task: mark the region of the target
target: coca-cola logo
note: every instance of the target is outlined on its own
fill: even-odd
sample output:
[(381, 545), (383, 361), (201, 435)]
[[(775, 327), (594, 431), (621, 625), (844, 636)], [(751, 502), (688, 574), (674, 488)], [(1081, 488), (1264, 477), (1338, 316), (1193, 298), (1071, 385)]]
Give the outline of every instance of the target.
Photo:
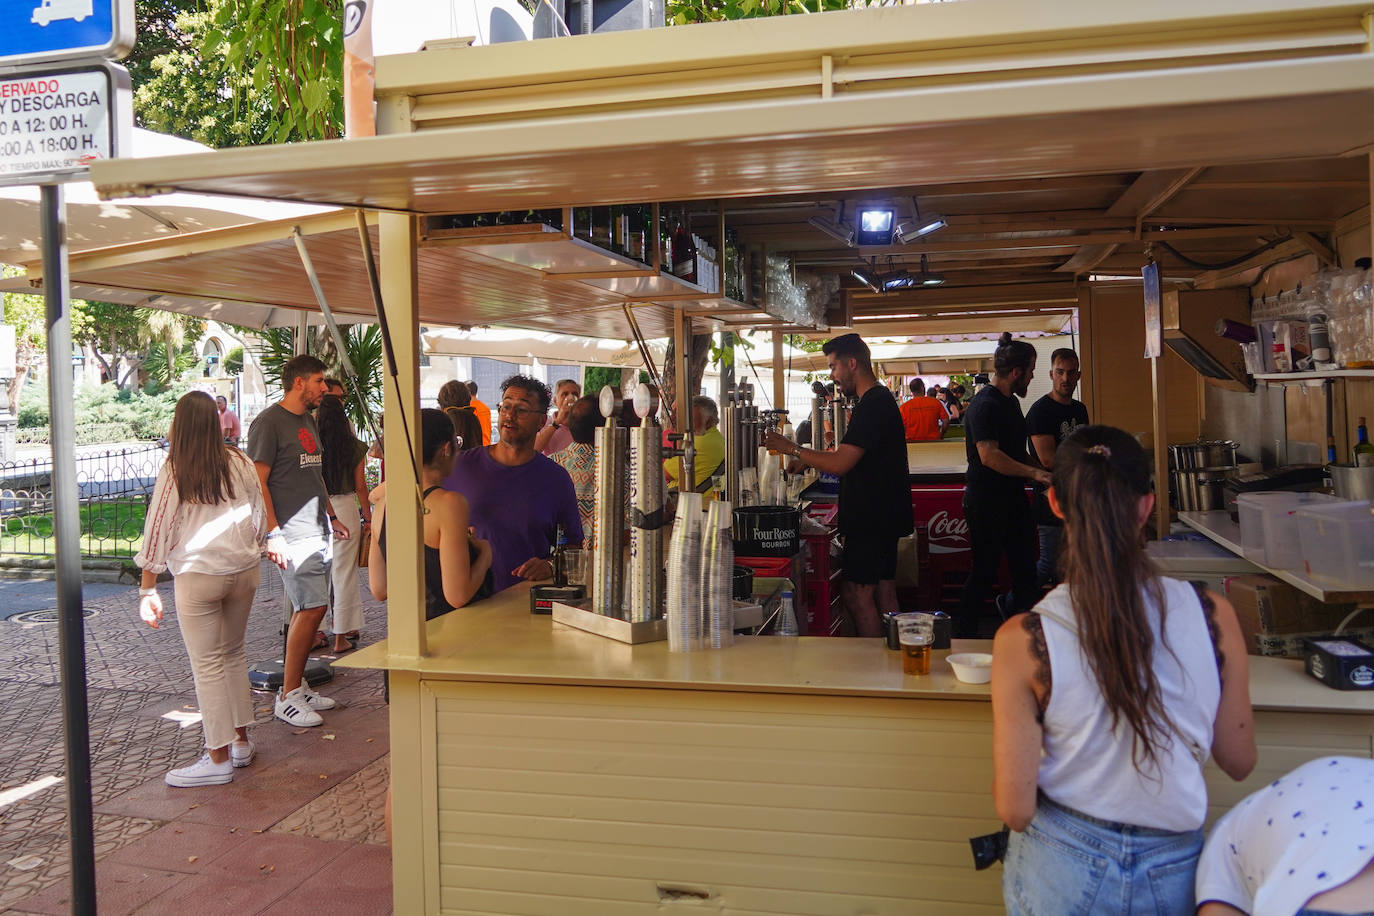
[(935, 553), (946, 553), (963, 552), (969, 550), (968, 533), (968, 523), (964, 517), (952, 517), (945, 509), (933, 513), (927, 523), (931, 551)]

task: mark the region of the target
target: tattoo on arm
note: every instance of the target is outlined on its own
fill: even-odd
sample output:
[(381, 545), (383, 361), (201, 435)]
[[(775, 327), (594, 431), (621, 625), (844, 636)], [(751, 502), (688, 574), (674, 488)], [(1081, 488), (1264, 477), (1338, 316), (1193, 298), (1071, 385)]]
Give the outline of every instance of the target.
[(1023, 619), (1023, 625), (1030, 638), (1030, 651), (1035, 663), (1034, 681), (1036, 688), (1038, 712), (1037, 721), (1043, 724), (1044, 715), (1046, 711), (1052, 690), (1052, 674), (1050, 660), (1040, 615), (1036, 613), (1027, 613)]
[(1219, 678), (1223, 677), (1224, 667), (1224, 654), (1221, 648), (1221, 636), (1217, 618), (1217, 610), (1215, 604), (1206, 589), (1203, 583), (1195, 581), (1191, 583), (1201, 604), (1208, 632), (1212, 645), (1216, 662)]

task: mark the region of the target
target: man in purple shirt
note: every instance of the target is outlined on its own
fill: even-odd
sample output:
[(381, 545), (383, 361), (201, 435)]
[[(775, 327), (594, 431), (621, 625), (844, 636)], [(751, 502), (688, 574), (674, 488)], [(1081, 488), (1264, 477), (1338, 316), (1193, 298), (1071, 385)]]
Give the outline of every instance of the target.
[(499, 426), (499, 442), (460, 454), (443, 487), (463, 494), (469, 502), (471, 523), (478, 536), (491, 542), (494, 588), (499, 591), (522, 580), (543, 580), (553, 577), (553, 567), (549, 557), (557, 526), (562, 525), (569, 545), (578, 546), (584, 537), (572, 480), (563, 468), (535, 449), (535, 438), (550, 408), (551, 394), (543, 382), (518, 374), (502, 382), (502, 396), (494, 417)]

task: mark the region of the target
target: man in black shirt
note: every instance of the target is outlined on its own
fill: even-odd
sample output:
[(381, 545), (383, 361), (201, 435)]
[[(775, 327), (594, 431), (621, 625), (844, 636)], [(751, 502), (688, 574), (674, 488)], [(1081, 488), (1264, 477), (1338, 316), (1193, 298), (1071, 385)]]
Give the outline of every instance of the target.
[[(1054, 456), (1058, 446), (1076, 427), (1089, 424), (1089, 417), (1085, 406), (1073, 396), (1081, 374), (1079, 357), (1072, 348), (1057, 348), (1051, 355), (1051, 370), (1052, 390), (1035, 402), (1027, 413), (1026, 420), (1030, 438), (1030, 451), (1041, 467), (1052, 473)], [(1037, 583), (1043, 587), (1057, 581), (1057, 558), (1062, 522), (1050, 509), (1043, 486), (1036, 488), (1034, 512), (1039, 538), (1040, 552), (1037, 567)]]
[(762, 444), (815, 468), (840, 477), (838, 528), (844, 539), (842, 596), (860, 637), (882, 636), (880, 612), (898, 610), (895, 579), (898, 540), (914, 531), (904, 429), (893, 393), (878, 383), (871, 367), (870, 351), (858, 334), (848, 334), (829, 340), (823, 347), (834, 382), (844, 396), (857, 396), (844, 437), (833, 452), (800, 447), (775, 432), (767, 433)]
[(964, 417), (968, 466), (963, 504), (972, 553), (972, 567), (963, 591), (956, 635), (976, 637), (978, 618), (990, 587), (995, 581), (1002, 555), (1007, 557), (1013, 588), (1010, 606), (998, 602), (1004, 616), (1030, 608), (1037, 600), (1034, 521), (1024, 491), (1027, 478), (1049, 485), (1049, 472), (1031, 465), (1027, 449), (1027, 426), (1017, 398), (1024, 398), (1034, 373), (1037, 351), (1025, 341), (1014, 341), (1004, 333), (994, 356), (995, 375), (988, 386), (975, 395)]

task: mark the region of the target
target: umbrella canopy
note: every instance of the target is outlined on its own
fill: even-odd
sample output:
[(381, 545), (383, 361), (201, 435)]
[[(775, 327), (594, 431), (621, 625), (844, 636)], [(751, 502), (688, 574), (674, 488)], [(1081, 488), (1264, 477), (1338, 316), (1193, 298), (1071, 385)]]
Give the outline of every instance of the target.
[[(311, 205), (184, 193), (173, 193), (150, 198), (112, 202), (100, 200), (90, 182), (66, 183), (69, 251), (79, 251), (267, 220), (296, 218), (333, 209)], [(20, 264), (37, 260), (41, 255), (40, 189), (35, 185), (0, 187), (0, 263)], [(133, 131), (133, 156), (139, 158), (211, 151), (209, 147), (187, 140), (137, 128)]]

